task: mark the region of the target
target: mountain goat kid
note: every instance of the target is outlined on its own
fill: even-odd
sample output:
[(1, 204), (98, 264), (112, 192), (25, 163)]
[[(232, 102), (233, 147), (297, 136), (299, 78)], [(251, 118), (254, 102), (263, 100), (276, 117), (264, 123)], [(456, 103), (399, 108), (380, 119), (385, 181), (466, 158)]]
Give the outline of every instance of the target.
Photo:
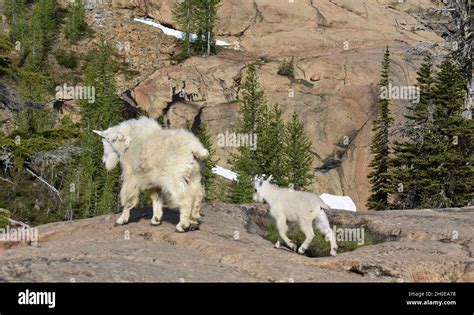
[(120, 161), (122, 172), (122, 185), (120, 193), (120, 200), (124, 210), (116, 222), (119, 226), (128, 223), (130, 216), (130, 210), (138, 204), (140, 191), (151, 190), (151, 197), (153, 204), (153, 216), (151, 222), (152, 226), (161, 224), (163, 203), (171, 207), (180, 207), (180, 220), (176, 227), (176, 231), (180, 232), (197, 227), (200, 216), (200, 207), (204, 193), (201, 183), (200, 162), (209, 156), (209, 152), (191, 132), (183, 129), (164, 129), (153, 119), (143, 117), (137, 120), (130, 120), (121, 123), (104, 131), (93, 131), (101, 136), (104, 149), (103, 161), (107, 170), (113, 170)]
[(255, 192), (253, 197), (254, 201), (259, 202), (266, 201), (270, 207), (270, 214), (276, 221), (279, 234), (279, 239), (275, 244), (275, 248), (280, 248), (280, 238), (291, 249), (296, 251), (297, 247), (287, 236), (288, 227), (287, 222), (297, 222), (301, 230), (306, 236), (305, 240), (298, 250), (298, 254), (304, 254), (314, 237), (313, 222), (320, 231), (330, 243), (330, 255), (335, 257), (338, 248), (334, 234), (330, 227), (329, 222), (325, 213), (321, 208), (330, 209), (321, 198), (312, 193), (294, 190), (287, 188), (281, 188), (270, 183), (272, 176), (265, 180), (258, 178), (255, 179), (254, 184)]

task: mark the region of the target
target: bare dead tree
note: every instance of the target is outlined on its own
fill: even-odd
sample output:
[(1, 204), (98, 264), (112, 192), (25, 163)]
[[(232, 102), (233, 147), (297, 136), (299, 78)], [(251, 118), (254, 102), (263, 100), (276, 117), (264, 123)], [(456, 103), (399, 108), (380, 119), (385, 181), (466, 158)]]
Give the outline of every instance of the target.
[(468, 97), (468, 102), (473, 92), (471, 88), (472, 78), (472, 66), (473, 32), (473, 14), (472, 10), (473, 0), (441, 0), (445, 7), (434, 10), (446, 17), (446, 20), (440, 20), (436, 23), (441, 27), (443, 34), (447, 41), (451, 43), (451, 55), (460, 65), (466, 84), (465, 86)]

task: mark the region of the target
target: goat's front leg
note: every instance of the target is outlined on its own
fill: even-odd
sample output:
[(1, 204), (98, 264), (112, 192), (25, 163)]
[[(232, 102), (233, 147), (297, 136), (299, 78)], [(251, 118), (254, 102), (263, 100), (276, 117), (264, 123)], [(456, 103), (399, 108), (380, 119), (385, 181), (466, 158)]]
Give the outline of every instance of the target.
[(136, 205), (130, 204), (126, 204), (128, 205), (124, 206), (122, 213), (115, 223), (118, 225), (124, 225), (128, 223), (130, 216), (130, 210)]
[(162, 222), (163, 211), (162, 210), (163, 205), (163, 201), (161, 197), (161, 191), (160, 189), (156, 189), (151, 192), (150, 196), (152, 200), (153, 206), (153, 216), (151, 222), (152, 225), (156, 226), (161, 224)]
[[(276, 223), (277, 223), (278, 232), (279, 232), (280, 239), (282, 239), (287, 246), (294, 251), (298, 250), (297, 249), (297, 245), (295, 244), (287, 237), (288, 227), (286, 220), (286, 218), (278, 218)], [(280, 242), (279, 239), (275, 245), (275, 247), (279, 248), (280, 246)]]
[(123, 225), (129, 222), (130, 215), (130, 210), (138, 204), (139, 200), (139, 191), (137, 186), (134, 181), (124, 181), (120, 192), (121, 202), (123, 209), (122, 213), (115, 223), (118, 225)]

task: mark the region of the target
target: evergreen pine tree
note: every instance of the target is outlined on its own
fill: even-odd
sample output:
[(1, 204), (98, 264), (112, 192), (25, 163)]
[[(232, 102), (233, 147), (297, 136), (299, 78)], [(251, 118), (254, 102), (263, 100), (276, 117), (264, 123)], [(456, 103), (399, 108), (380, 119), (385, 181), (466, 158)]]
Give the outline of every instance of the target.
[(242, 85), (240, 94), (237, 99), (240, 104), (239, 115), (240, 119), (239, 124), (239, 133), (256, 134), (261, 126), (265, 123), (263, 121), (267, 108), (267, 101), (258, 81), (255, 64), (249, 64), (247, 72), (247, 77)]
[(26, 42), (27, 49), (26, 49), (25, 53), (27, 57), (25, 62), (28, 70), (39, 71), (44, 65), (43, 61), (51, 45), (51, 43), (54, 37), (57, 26), (56, 11), (56, 4), (55, 0), (39, 0), (34, 6), (31, 21), (28, 38)]
[(5, 35), (1, 34), (0, 35), (0, 76), (6, 74), (11, 71), (10, 70), (10, 63), (9, 54), (10, 52), (13, 48), (13, 46)]
[(76, 0), (70, 4), (68, 8), (67, 15), (67, 19), (65, 32), (66, 36), (71, 42), (75, 42), (80, 39), (84, 32), (86, 27), (85, 17), (84, 2), (81, 0)]
[(46, 101), (50, 87), (52, 82), (51, 78), (43, 75), (35, 71), (29, 70), (24, 67), (15, 69), (15, 72), (18, 78), (18, 86), (17, 86), (19, 94), (23, 99), (38, 102), (42, 102)]
[(198, 33), (197, 44), (202, 47), (200, 53), (208, 56), (216, 52), (215, 35), (214, 29), (216, 24), (217, 18), (217, 10), (221, 0), (196, 0), (198, 4), (198, 8), (197, 12), (199, 12), (198, 19)]
[[(240, 134), (251, 136), (257, 135), (257, 148), (260, 135), (264, 125), (264, 117), (266, 116), (267, 104), (264, 94), (260, 87), (256, 73), (255, 64), (250, 64), (247, 72), (247, 76), (241, 87), (241, 92), (238, 98), (240, 105), (238, 127), (236, 131)], [(258, 157), (259, 157), (258, 151), (246, 146), (239, 146), (237, 154), (231, 154), (230, 160), (233, 170), (239, 174), (244, 173), (243, 178), (246, 179), (246, 176), (252, 177), (260, 172)], [(247, 184), (251, 185), (245, 189), (252, 189), (252, 180), (239, 183), (240, 186)], [(246, 190), (242, 188), (241, 190)]]
[(83, 124), (89, 131), (94, 129), (103, 130), (117, 123), (122, 120), (120, 100), (116, 93), (116, 89), (114, 61), (114, 51), (113, 46), (101, 39), (98, 44), (95, 50), (95, 57), (92, 61), (86, 68), (85, 72), (84, 85), (94, 87), (96, 96), (94, 103), (89, 103), (87, 100), (81, 101), (81, 120)]
[(310, 150), (311, 148), (311, 143), (305, 134), (303, 123), (298, 119), (298, 115), (295, 111), (286, 126), (285, 145), (285, 160), (284, 169), (286, 173), (286, 180), (288, 184), (296, 190), (307, 190), (312, 183), (313, 179), (313, 173), (312, 164), (314, 159)]
[(253, 176), (260, 174), (262, 170), (260, 164), (259, 157), (263, 156), (261, 150), (257, 152), (258, 148), (258, 144), (262, 135), (267, 117), (267, 102), (263, 92), (261, 89), (256, 72), (255, 64), (250, 64), (247, 72), (247, 76), (240, 89), (241, 91), (237, 101), (240, 103), (239, 114), (239, 120), (237, 129), (237, 133), (257, 137), (257, 150), (246, 146), (239, 146), (237, 154), (231, 154), (230, 161), (232, 168), (237, 174), (243, 178), (243, 181), (236, 184), (234, 188), (240, 192), (237, 193), (247, 197), (235, 197), (240, 200), (248, 200), (246, 192), (254, 189), (252, 180)]
[(192, 40), (191, 36), (196, 29), (196, 19), (195, 14), (196, 4), (196, 0), (184, 0), (176, 2), (173, 11), (174, 18), (179, 26), (183, 33), (183, 37), (180, 45), (181, 51), (179, 55), (179, 59), (184, 59), (190, 57), (192, 54)]
[(426, 57), (418, 72), (417, 83), (419, 90), (419, 101), (407, 107), (407, 113), (404, 115), (407, 120), (407, 125), (401, 134), (405, 137), (405, 141), (394, 143), (394, 156), (392, 160), (393, 192), (396, 196), (393, 207), (399, 209), (410, 209), (427, 206), (431, 197), (431, 193), (425, 188), (429, 187), (432, 180), (427, 161), (430, 155), (434, 153), (433, 122), (434, 105), (433, 100), (433, 87), (434, 79), (432, 75), (432, 62), (430, 57)]
[(119, 168), (115, 169), (111, 172), (107, 172), (101, 160), (103, 147), (100, 137), (94, 136), (92, 130), (103, 130), (122, 121), (120, 102), (116, 92), (114, 61), (114, 52), (111, 45), (101, 39), (95, 51), (96, 58), (86, 67), (84, 86), (91, 86), (95, 88), (95, 102), (91, 104), (86, 100), (80, 100), (81, 114), (82, 137), (79, 141), (83, 151), (77, 159), (78, 165), (71, 169), (77, 169), (79, 176), (69, 176), (73, 179), (79, 178), (79, 183), (74, 183), (78, 190), (78, 198), (74, 199), (73, 209), (79, 208), (79, 216), (86, 217), (114, 211), (117, 204), (116, 200), (119, 178)]
[(430, 166), (431, 182), (426, 188), (432, 193), (430, 199), (432, 207), (466, 206), (474, 196), (474, 171), (473, 167), (474, 159), (473, 153), (474, 135), (474, 124), (472, 119), (465, 119), (462, 115), (465, 100), (464, 81), (461, 70), (450, 60), (446, 60), (440, 66), (435, 81), (433, 92), (433, 96), (436, 109), (433, 115), (433, 131), (435, 139), (433, 153), (426, 162)]
[(217, 161), (215, 158), (215, 151), (212, 146), (212, 142), (208, 131), (207, 126), (204, 122), (201, 122), (199, 126), (198, 135), (200, 141), (203, 145), (209, 152), (209, 157), (203, 162), (202, 175), (202, 179), (205, 190), (205, 196), (204, 201), (209, 202), (216, 200), (218, 196), (216, 194), (216, 175), (211, 171), (216, 165)]
[(26, 34), (26, 29), (27, 25), (26, 20), (26, 0), (5, 0), (5, 14), (9, 23), (11, 28), (10, 33), (10, 39), (14, 42), (19, 41), (24, 43), (24, 38)]
[(260, 174), (273, 175), (273, 182), (281, 186), (287, 185), (285, 163), (285, 144), (283, 140), (285, 137), (285, 124), (282, 118), (282, 110), (276, 103), (272, 109), (263, 113), (263, 124), (258, 132), (258, 143), (256, 152), (257, 156), (258, 168), (257, 173)]
[[(209, 55), (216, 52), (215, 34), (214, 30), (217, 20), (217, 10), (221, 0), (183, 0), (177, 2), (173, 11), (174, 17), (178, 25), (183, 32), (183, 40), (181, 44), (181, 51), (178, 56), (178, 60), (184, 59), (192, 55)], [(190, 38), (195, 33), (196, 38)]]
[[(248, 135), (257, 135), (257, 145), (258, 147), (259, 134), (264, 124), (267, 108), (267, 102), (263, 92), (260, 87), (256, 73), (255, 65), (251, 64), (248, 68), (246, 79), (241, 87), (241, 92), (237, 99), (240, 104), (239, 115), (239, 124), (237, 130), (238, 133)], [(252, 150), (248, 147), (242, 146), (238, 148), (238, 155), (231, 155), (231, 162), (236, 172), (243, 171), (250, 175), (256, 175), (260, 170), (258, 160), (257, 150)]]
[[(389, 105), (389, 99), (381, 93), (377, 103), (377, 117), (374, 122), (372, 129), (374, 133), (371, 142), (370, 150), (373, 158), (369, 165), (372, 169), (368, 177), (372, 187), (372, 193), (367, 202), (367, 207), (372, 210), (382, 210), (387, 209), (389, 205), (388, 200), (392, 184), (389, 172), (390, 157), (389, 156), (390, 152), (389, 133), (390, 126), (393, 120), (390, 114)], [(390, 71), (390, 53), (387, 46), (382, 64), (382, 71), (379, 86), (382, 91), (388, 91)]]
[(237, 181), (234, 186), (233, 193), (233, 199), (232, 197), (233, 202), (238, 204), (247, 203), (251, 203), (253, 199), (253, 194), (254, 190), (253, 185), (253, 177), (245, 172), (240, 172), (237, 176)]
[(117, 174), (114, 172), (107, 172), (103, 175), (105, 176), (102, 183), (101, 194), (99, 198), (98, 203), (96, 214), (99, 215), (109, 213), (115, 208), (114, 206), (117, 202)]

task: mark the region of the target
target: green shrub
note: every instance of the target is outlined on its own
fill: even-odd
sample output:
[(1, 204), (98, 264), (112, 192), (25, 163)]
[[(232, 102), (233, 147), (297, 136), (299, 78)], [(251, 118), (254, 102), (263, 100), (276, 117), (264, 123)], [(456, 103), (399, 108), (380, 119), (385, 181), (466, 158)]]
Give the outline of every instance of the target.
[(295, 76), (294, 71), (295, 73), (294, 64), (294, 60), (292, 57), (291, 59), (287, 61), (285, 58), (279, 68), (278, 73), (279, 75), (286, 76), (292, 78), (296, 77)]
[(18, 78), (17, 90), (20, 96), (23, 100), (28, 100), (36, 102), (46, 102), (49, 98), (50, 92), (52, 89), (52, 81), (50, 77), (41, 74), (24, 68), (18, 68), (15, 72)]
[(9, 224), (9, 220), (6, 218), (8, 218), (10, 214), (9, 211), (0, 208), (0, 228), (4, 228)]
[(55, 57), (59, 65), (60, 65), (69, 69), (73, 69), (77, 68), (79, 61), (79, 57), (76, 53), (72, 52), (66, 52), (63, 50), (57, 50), (55, 53)]

